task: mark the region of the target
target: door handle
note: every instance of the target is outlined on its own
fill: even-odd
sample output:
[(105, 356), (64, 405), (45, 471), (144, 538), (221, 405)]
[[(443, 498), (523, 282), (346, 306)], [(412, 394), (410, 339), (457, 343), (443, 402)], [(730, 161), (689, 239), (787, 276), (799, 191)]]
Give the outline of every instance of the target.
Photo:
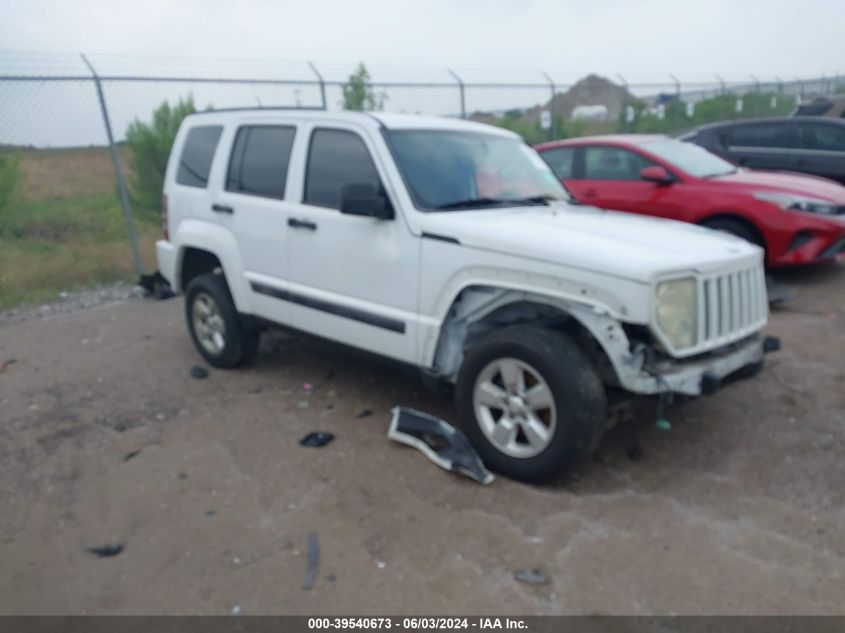
[(317, 224), (313, 222), (307, 220), (303, 220), (295, 218), (288, 218), (287, 222), (288, 226), (295, 228), (300, 228), (315, 231), (317, 230)]
[(230, 206), (223, 205), (214, 203), (212, 206), (212, 211), (219, 213), (234, 214), (234, 209)]
[(584, 195), (587, 198), (592, 198), (597, 196), (598, 192), (594, 189), (589, 189), (585, 190)]

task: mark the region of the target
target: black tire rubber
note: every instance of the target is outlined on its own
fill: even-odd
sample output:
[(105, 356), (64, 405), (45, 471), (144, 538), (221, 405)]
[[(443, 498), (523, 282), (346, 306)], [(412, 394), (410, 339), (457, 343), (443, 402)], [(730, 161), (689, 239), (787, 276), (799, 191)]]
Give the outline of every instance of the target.
[[(465, 433), (489, 468), (517, 480), (529, 482), (542, 482), (558, 478), (586, 457), (597, 447), (606, 423), (607, 407), (605, 390), (596, 368), (582, 350), (567, 336), (561, 332), (533, 326), (515, 325), (492, 332), (484, 337), (466, 353), (458, 378), (455, 390), (456, 407)], [(489, 442), (480, 427), (474, 414), (473, 393), (477, 375), (490, 362), (501, 357), (510, 357), (522, 360), (536, 369), (547, 382), (552, 392), (558, 414), (556, 430), (548, 446), (538, 455), (528, 458), (515, 458), (502, 453)]]
[[(253, 328), (248, 328), (238, 313), (223, 275), (211, 273), (196, 277), (189, 284), (185, 293), (185, 315), (188, 329), (195, 348), (210, 365), (220, 368), (232, 368), (240, 366), (251, 360), (258, 351), (260, 333)], [(193, 328), (191, 313), (193, 301), (199, 292), (206, 292), (217, 304), (226, 326), (226, 342), (222, 351), (215, 355), (207, 351), (199, 342)]]
[(765, 246), (761, 242), (760, 236), (754, 231), (746, 225), (739, 221), (728, 218), (715, 218), (715, 219), (704, 221), (701, 226), (714, 230), (726, 232), (732, 234), (758, 246)]

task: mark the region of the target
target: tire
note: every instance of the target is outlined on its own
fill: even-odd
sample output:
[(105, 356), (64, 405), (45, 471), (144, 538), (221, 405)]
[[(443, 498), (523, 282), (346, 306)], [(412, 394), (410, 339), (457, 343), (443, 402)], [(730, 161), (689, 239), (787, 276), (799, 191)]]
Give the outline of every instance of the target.
[(711, 220), (703, 222), (702, 225), (713, 230), (729, 233), (758, 246), (764, 247), (758, 234), (751, 228), (739, 221), (728, 218), (716, 218)]
[(211, 273), (196, 277), (189, 284), (186, 290), (185, 309), (186, 321), (191, 338), (197, 350), (210, 365), (220, 368), (232, 368), (237, 367), (251, 360), (257, 352), (260, 334), (252, 328), (248, 328), (236, 309), (223, 275)]
[[(532, 326), (516, 325), (492, 332), (483, 338), (467, 352), (458, 377), (455, 393), (456, 405), (464, 431), (488, 467), (514, 479), (529, 482), (542, 482), (557, 478), (590, 454), (598, 444), (605, 425), (607, 408), (605, 390), (595, 367), (581, 349), (566, 335), (556, 331)], [(503, 371), (522, 380), (527, 394), (543, 383), (547, 389), (547, 398), (540, 398), (541, 391), (535, 391), (535, 401), (518, 399), (501, 400), (505, 382)], [(536, 424), (542, 424), (548, 432), (544, 435)], [(486, 406), (485, 402), (498, 404), (498, 419), (496, 406)]]

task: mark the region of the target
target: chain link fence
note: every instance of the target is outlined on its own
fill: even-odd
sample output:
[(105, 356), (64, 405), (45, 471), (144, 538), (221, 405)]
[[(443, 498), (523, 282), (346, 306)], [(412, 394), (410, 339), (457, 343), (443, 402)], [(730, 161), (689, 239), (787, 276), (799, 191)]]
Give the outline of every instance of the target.
[[(158, 231), (154, 210), (131, 207), (137, 174), (124, 140), (132, 122), (152, 123), (156, 108), (191, 98), (198, 109), (275, 106), (334, 109), (343, 108), (343, 88), (358, 64), (205, 59), (18, 53), (0, 53), (0, 307), (29, 296), (16, 287), (21, 265), (36, 269), (44, 263), (36, 254), (75, 252), (74, 261), (87, 256), (82, 246), (73, 251), (74, 236), (88, 235), (113, 244), (103, 263), (92, 260), (77, 277), (66, 275), (71, 262), (64, 258), (54, 271), (34, 270), (24, 285), (57, 274), (61, 287), (145, 272), (155, 266), (151, 248)], [(384, 98), (385, 111), (465, 117), (509, 127), (531, 142), (595, 132), (628, 131), (674, 133), (713, 120), (790, 113), (798, 102), (814, 96), (845, 92), (845, 78), (840, 76), (788, 81), (772, 80), (725, 81), (719, 76), (680, 79), (669, 74), (658, 80), (620, 76), (576, 78), (571, 72), (412, 68), (379, 65), (370, 67), (370, 87)]]

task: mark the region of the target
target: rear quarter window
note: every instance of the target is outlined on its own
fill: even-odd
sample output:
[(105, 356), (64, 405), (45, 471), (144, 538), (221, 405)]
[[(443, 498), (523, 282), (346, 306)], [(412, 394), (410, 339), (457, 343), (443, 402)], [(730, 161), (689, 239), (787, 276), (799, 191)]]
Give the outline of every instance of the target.
[(222, 126), (197, 126), (190, 129), (188, 133), (180, 155), (176, 178), (178, 184), (192, 187), (203, 188), (207, 186), (211, 166), (222, 131)]

